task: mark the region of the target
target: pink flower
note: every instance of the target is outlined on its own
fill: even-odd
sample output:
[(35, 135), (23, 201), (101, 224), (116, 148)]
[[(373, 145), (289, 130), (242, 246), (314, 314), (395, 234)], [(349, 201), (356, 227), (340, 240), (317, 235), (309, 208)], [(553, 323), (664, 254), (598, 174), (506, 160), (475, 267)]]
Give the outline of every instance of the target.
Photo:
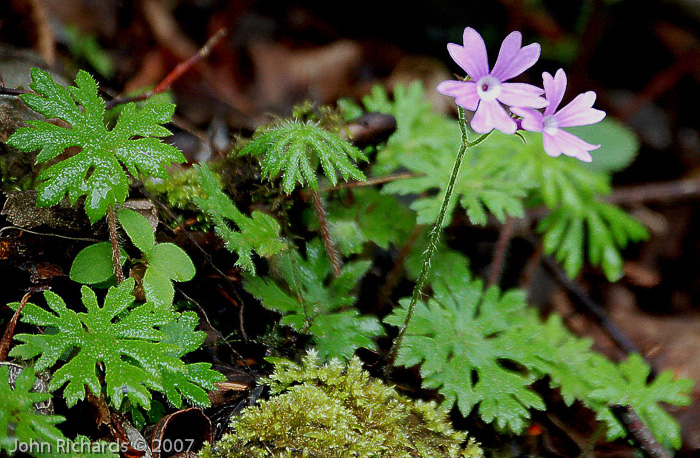
[(474, 29), (467, 27), (463, 34), (464, 47), (453, 43), (448, 44), (448, 50), (452, 58), (470, 77), (472, 81), (459, 81), (449, 80), (441, 82), (437, 87), (437, 91), (456, 98), (455, 102), (460, 106), (475, 113), (471, 121), (471, 127), (475, 132), (484, 134), (496, 129), (508, 134), (516, 133), (517, 124), (501, 104), (513, 107), (542, 108), (548, 104), (541, 96), (543, 90), (532, 85), (521, 83), (506, 83), (504, 82), (519, 75), (532, 66), (540, 56), (540, 46), (535, 43), (521, 48), (522, 36), (519, 31), (510, 33), (502, 43), (497, 60), (490, 72), (485, 43), (481, 36)]
[(592, 158), (589, 151), (597, 149), (601, 146), (590, 144), (560, 128), (589, 125), (601, 121), (606, 115), (604, 111), (592, 108), (596, 98), (595, 92), (591, 91), (580, 94), (560, 110), (556, 111), (562, 100), (567, 84), (566, 73), (560, 68), (553, 77), (547, 72), (543, 73), (545, 95), (549, 103), (543, 113), (527, 108), (512, 108), (512, 112), (522, 117), (522, 128), (529, 131), (542, 132), (545, 152), (550, 156), (556, 157), (562, 154), (573, 157), (585, 162), (591, 162)]

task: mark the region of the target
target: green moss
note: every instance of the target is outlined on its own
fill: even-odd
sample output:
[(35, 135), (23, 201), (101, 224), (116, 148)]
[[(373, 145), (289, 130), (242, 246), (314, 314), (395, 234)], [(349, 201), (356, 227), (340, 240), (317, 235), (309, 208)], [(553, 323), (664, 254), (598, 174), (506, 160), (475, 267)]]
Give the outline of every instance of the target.
[(410, 399), (398, 393), (393, 387), (371, 378), (356, 357), (347, 365), (335, 359), (321, 366), (316, 353), (309, 353), (300, 365), (284, 360), (276, 361), (276, 371), (262, 383), (270, 387), (271, 397), (246, 409), (230, 423), (231, 431), (212, 447), (206, 448), (201, 456), (209, 458), (310, 457), (338, 458), (364, 457), (461, 457), (476, 458), (482, 456), (481, 448), (472, 440), (467, 441), (467, 433), (454, 431), (447, 420), (447, 412), (433, 403)]

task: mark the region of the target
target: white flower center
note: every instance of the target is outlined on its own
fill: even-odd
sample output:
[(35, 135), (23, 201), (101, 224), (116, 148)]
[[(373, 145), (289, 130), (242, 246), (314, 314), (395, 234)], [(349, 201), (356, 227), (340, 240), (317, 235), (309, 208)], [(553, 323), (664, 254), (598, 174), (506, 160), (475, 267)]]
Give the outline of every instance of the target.
[(477, 81), (477, 91), (478, 95), (482, 100), (487, 101), (492, 101), (496, 99), (501, 93), (502, 89), (500, 81), (493, 76), (487, 75)]
[(544, 117), (542, 121), (543, 123), (543, 131), (551, 135), (555, 135), (558, 131), (558, 124), (554, 116), (550, 115)]

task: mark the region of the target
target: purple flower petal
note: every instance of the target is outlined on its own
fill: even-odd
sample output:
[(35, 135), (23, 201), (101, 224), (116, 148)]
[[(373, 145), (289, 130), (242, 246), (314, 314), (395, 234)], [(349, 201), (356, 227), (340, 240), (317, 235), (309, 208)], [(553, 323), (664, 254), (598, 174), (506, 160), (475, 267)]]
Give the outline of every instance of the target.
[(559, 69), (553, 78), (550, 73), (544, 72), (542, 76), (544, 88), (547, 100), (549, 101), (549, 105), (545, 109), (545, 115), (550, 115), (554, 113), (563, 99), (567, 84), (567, 78), (563, 69)]
[(556, 157), (562, 154), (573, 157), (585, 162), (592, 162), (592, 157), (588, 151), (597, 149), (601, 145), (594, 145), (586, 142), (572, 134), (562, 130), (558, 130), (556, 134), (543, 133), (543, 141), (545, 152), (552, 157)]
[(559, 127), (567, 127), (580, 126), (592, 124), (599, 122), (606, 116), (606, 112), (591, 108), (596, 99), (596, 94), (592, 90), (585, 93), (580, 94), (573, 100), (554, 115), (554, 117)]
[(445, 80), (438, 84), (436, 88), (436, 91), (442, 94), (450, 96), (455, 97), (461, 92), (465, 83), (461, 81), (451, 80)]
[(480, 100), (476, 88), (476, 84), (472, 81), (466, 82), (450, 80), (446, 80), (438, 84), (436, 89), (439, 93), (450, 96), (455, 97), (455, 102), (460, 106), (470, 111), (475, 111)]
[(464, 46), (451, 43), (447, 45), (448, 51), (453, 59), (472, 79), (477, 80), (489, 74), (489, 68), (486, 47), (482, 37), (474, 29), (467, 27), (464, 32), (463, 38)]
[(513, 32), (506, 37), (501, 46), (498, 57), (491, 74), (501, 81), (505, 81), (519, 75), (532, 66), (539, 58), (541, 51), (540, 45), (536, 43), (521, 48), (522, 40), (522, 35), (518, 32)]
[(542, 108), (548, 106), (548, 101), (540, 96), (543, 92), (543, 90), (532, 85), (524, 83), (503, 83), (501, 86), (501, 93), (498, 97), (498, 100), (507, 105), (513, 107)]
[(471, 126), (474, 131), (481, 134), (487, 133), (495, 128), (506, 134), (512, 134), (516, 132), (517, 126), (515, 122), (508, 114), (500, 103), (495, 100), (490, 102), (481, 100), (474, 115), (471, 122)]
[(521, 125), (522, 129), (528, 131), (539, 132), (543, 132), (543, 125), (542, 120), (543, 116), (540, 112), (533, 109), (528, 108), (524, 108), (512, 107), (510, 111), (522, 118)]

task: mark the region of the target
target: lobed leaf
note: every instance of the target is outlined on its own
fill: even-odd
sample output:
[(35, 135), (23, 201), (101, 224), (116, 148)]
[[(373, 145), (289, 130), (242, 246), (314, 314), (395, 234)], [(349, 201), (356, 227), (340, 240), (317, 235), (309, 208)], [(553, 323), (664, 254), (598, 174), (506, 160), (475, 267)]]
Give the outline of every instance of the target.
[(77, 153), (50, 166), (39, 175), (40, 182), (38, 204), (43, 206), (56, 205), (67, 193), (74, 204), (80, 196), (86, 196), (85, 209), (92, 223), (105, 216), (108, 207), (123, 204), (128, 194), (129, 180), (126, 171), (135, 177), (141, 174), (163, 178), (167, 176), (165, 167), (171, 164), (184, 162), (185, 158), (180, 151), (156, 138), (169, 135), (169, 131), (161, 125), (170, 121), (175, 107), (171, 104), (148, 101), (141, 110), (129, 103), (121, 112), (114, 129), (110, 130), (105, 125), (105, 101), (98, 95), (97, 82), (87, 73), (81, 70), (75, 78), (76, 86), (66, 88), (56, 83), (46, 71), (34, 67), (31, 71), (32, 81), (30, 87), (36, 92), (20, 95), (25, 104), (48, 119), (55, 118), (69, 124), (68, 129), (43, 121), (29, 121), (29, 126), (18, 129), (8, 140), (8, 144), (21, 151), (40, 150), (36, 159), (38, 163), (50, 161), (70, 147), (79, 147)]

